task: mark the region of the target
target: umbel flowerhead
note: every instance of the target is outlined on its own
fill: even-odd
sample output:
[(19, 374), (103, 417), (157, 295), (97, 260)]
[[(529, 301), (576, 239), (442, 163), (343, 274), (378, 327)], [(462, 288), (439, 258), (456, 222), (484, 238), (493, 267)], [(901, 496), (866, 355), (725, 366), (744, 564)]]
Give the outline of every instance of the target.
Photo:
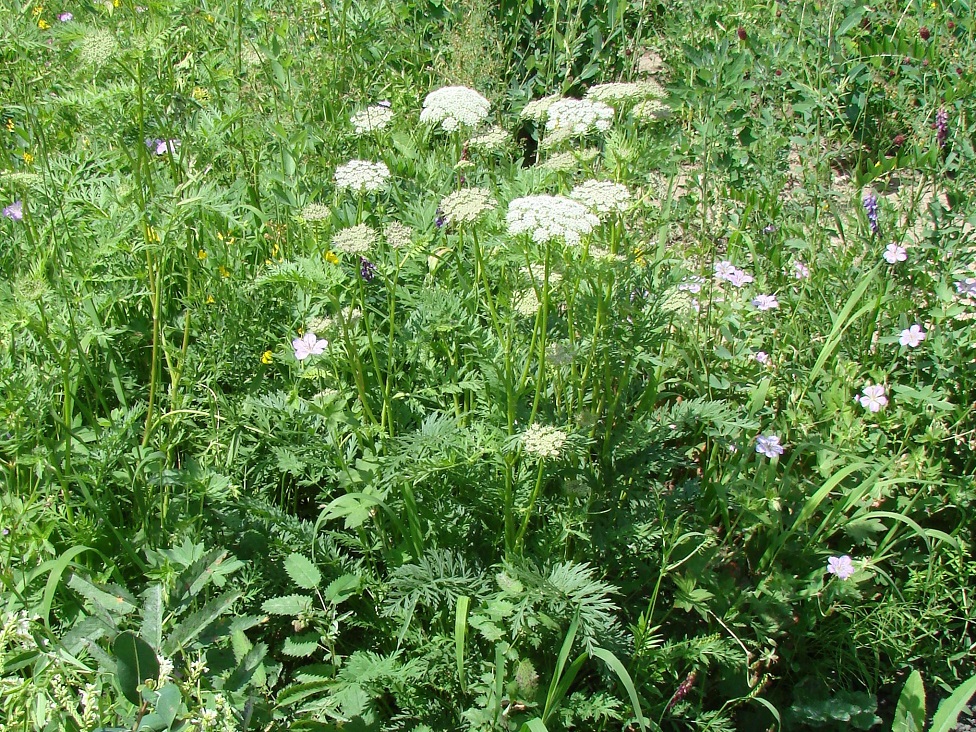
[(439, 207), (446, 224), (456, 226), (475, 222), (484, 213), (496, 207), (489, 190), (484, 188), (466, 188), (455, 192), (442, 199)]
[(568, 244), (580, 244), (581, 236), (591, 232), (599, 223), (599, 219), (581, 203), (562, 196), (537, 195), (515, 199), (510, 203), (506, 218), (510, 234), (529, 233), (538, 244), (561, 238)]
[(462, 86), (448, 86), (436, 90), (428, 94), (423, 103), (423, 109), (420, 116), (421, 122), (437, 124), (445, 131), (453, 131), (462, 126), (477, 127), (487, 118), (491, 105), (487, 99), (475, 90)]
[(335, 181), (338, 190), (348, 190), (358, 193), (379, 191), (385, 187), (390, 176), (390, 171), (384, 162), (375, 163), (362, 160), (352, 160), (336, 168)]

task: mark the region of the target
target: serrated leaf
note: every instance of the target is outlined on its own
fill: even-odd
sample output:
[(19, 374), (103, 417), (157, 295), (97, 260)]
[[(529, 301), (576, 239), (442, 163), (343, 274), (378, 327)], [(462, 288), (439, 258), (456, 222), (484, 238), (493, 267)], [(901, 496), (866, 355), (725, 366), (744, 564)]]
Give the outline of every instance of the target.
[(193, 600), (198, 594), (213, 578), (215, 571), (225, 559), (228, 552), (222, 549), (216, 549), (195, 561), (181, 573), (176, 582), (170, 604), (174, 607), (178, 604), (182, 606)]
[(69, 580), (68, 586), (77, 592), (110, 615), (115, 617), (128, 615), (136, 609), (135, 600), (125, 591), (120, 588), (113, 588), (117, 592), (108, 592), (77, 574), (73, 574)]
[(306, 657), (313, 654), (319, 647), (320, 636), (316, 631), (298, 636), (287, 637), (282, 652), (287, 655), (294, 657)]
[(306, 683), (323, 680), (332, 679), (336, 671), (335, 666), (328, 664), (309, 664), (301, 667), (294, 672), (295, 679), (300, 683)]
[(163, 600), (163, 587), (157, 584), (151, 586), (143, 593), (144, 601), (142, 611), (143, 620), (140, 632), (141, 637), (154, 648), (160, 648), (162, 640)]
[(167, 638), (162, 649), (167, 656), (171, 656), (176, 650), (184, 647), (212, 623), (227, 611), (242, 594), (237, 591), (231, 591), (220, 596), (186, 618)]
[(268, 648), (266, 644), (262, 643), (257, 643), (250, 651), (231, 674), (225, 683), (224, 688), (229, 691), (236, 691), (242, 689), (252, 678), (261, 667), (262, 662), (266, 655)]
[(151, 646), (132, 632), (127, 631), (118, 635), (113, 645), (113, 650), (117, 663), (117, 677), (121, 691), (127, 700), (138, 707), (141, 703), (141, 696), (137, 688), (147, 680), (157, 680), (159, 675), (159, 664), (155, 653)]
[(296, 553), (291, 553), (285, 561), (285, 569), (292, 581), (301, 588), (311, 590), (317, 588), (322, 578), (321, 574), (317, 567), (306, 556)]
[(294, 594), (268, 599), (262, 605), (262, 610), (267, 613), (279, 615), (296, 616), (306, 613), (311, 609), (312, 603), (312, 599), (306, 596)]
[(347, 574), (341, 576), (330, 583), (324, 592), (325, 599), (332, 603), (337, 605), (344, 601), (358, 592), (360, 588), (360, 580), (359, 576), (351, 574)]

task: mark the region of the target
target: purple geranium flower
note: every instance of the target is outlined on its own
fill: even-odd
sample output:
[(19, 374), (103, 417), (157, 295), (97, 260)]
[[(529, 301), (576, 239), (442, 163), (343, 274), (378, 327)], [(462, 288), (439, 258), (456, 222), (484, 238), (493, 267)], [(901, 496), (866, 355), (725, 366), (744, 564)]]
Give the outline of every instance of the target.
[(834, 575), (841, 580), (847, 580), (854, 574), (856, 570), (850, 555), (843, 555), (839, 557), (831, 557), (828, 559), (827, 572)]
[(23, 206), (22, 201), (18, 200), (3, 209), (2, 212), (4, 216), (14, 221), (19, 221), (23, 219)]

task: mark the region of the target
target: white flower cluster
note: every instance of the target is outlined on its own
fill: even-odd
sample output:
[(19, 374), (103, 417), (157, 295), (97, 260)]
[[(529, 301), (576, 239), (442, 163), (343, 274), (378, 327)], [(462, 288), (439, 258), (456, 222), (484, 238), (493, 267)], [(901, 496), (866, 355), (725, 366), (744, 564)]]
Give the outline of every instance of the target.
[(570, 194), (570, 198), (579, 201), (599, 215), (604, 215), (627, 210), (630, 206), (632, 199), (632, 194), (624, 185), (610, 181), (589, 180), (575, 187)]
[(492, 128), (483, 134), (468, 140), (467, 144), (470, 148), (487, 152), (491, 152), (504, 149), (508, 143), (510, 139), (508, 132), (497, 126)]
[(667, 104), (655, 99), (651, 99), (642, 101), (635, 105), (631, 111), (632, 118), (640, 122), (651, 122), (670, 117), (672, 110)]
[(525, 106), (520, 114), (520, 119), (541, 122), (545, 119), (552, 104), (557, 101), (563, 98), (559, 95), (551, 95), (540, 99), (531, 101)]
[(519, 198), (511, 202), (506, 217), (509, 233), (514, 234), (529, 232), (536, 243), (542, 243), (562, 237), (567, 244), (579, 244), (582, 235), (587, 234), (599, 224), (599, 219), (582, 204), (562, 196), (537, 195)]
[(352, 160), (336, 168), (335, 181), (337, 188), (351, 190), (355, 192), (375, 192), (384, 188), (390, 176), (390, 172), (386, 164), (381, 162), (377, 163), (361, 160)]
[(392, 120), (393, 116), (393, 111), (389, 106), (381, 105), (372, 105), (352, 115), (351, 120), (356, 135), (363, 135), (368, 133), (386, 128)]
[(646, 80), (647, 81), (623, 83), (625, 82), (599, 84), (590, 88), (585, 95), (584, 99), (609, 103), (629, 102), (634, 100), (652, 98), (662, 98), (667, 96), (665, 90), (657, 82)]
[(528, 454), (545, 459), (558, 458), (568, 438), (565, 432), (555, 427), (533, 424), (521, 435), (522, 448)]
[(305, 222), (322, 221), (330, 218), (331, 212), (327, 206), (316, 203), (310, 203), (304, 207), (301, 213), (301, 217)]
[(446, 223), (453, 226), (474, 222), (485, 212), (495, 208), (495, 203), (488, 189), (482, 188), (467, 188), (455, 192), (442, 199), (440, 207)]
[(461, 86), (450, 86), (438, 89), (428, 94), (423, 103), (423, 109), (420, 116), (421, 122), (439, 124), (442, 129), (449, 132), (457, 129), (461, 126), (478, 127), (487, 117), (491, 106), (489, 101), (475, 90)]
[[(546, 279), (545, 266), (544, 264), (535, 263), (522, 270), (524, 274), (541, 288)], [(550, 269), (548, 276), (548, 281), (550, 286), (554, 286), (563, 280), (563, 276), (560, 272)]]
[(513, 298), (513, 307), (515, 311), (524, 317), (534, 317), (542, 305), (535, 290), (529, 289), (516, 294)]
[(560, 99), (552, 103), (548, 109), (546, 131), (575, 135), (584, 135), (595, 130), (603, 132), (609, 129), (612, 123), (614, 112), (613, 108), (599, 101), (570, 99)]
[(82, 64), (87, 66), (98, 67), (107, 63), (117, 50), (119, 45), (115, 36), (107, 30), (99, 29), (84, 37), (80, 45), (79, 57)]
[(411, 244), (413, 232), (412, 228), (394, 220), (386, 225), (383, 230), (383, 235), (389, 245), (394, 249), (398, 249)]
[(346, 228), (339, 231), (333, 236), (332, 243), (335, 249), (341, 252), (352, 255), (361, 255), (367, 252), (375, 245), (377, 238), (376, 232), (366, 224), (361, 224)]

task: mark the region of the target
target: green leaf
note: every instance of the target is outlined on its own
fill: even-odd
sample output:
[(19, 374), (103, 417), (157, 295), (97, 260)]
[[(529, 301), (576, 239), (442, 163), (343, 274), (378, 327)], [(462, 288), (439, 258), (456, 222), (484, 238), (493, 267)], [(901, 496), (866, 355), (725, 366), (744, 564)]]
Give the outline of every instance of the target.
[(279, 615), (294, 616), (301, 615), (310, 611), (312, 606), (312, 598), (301, 595), (294, 594), (268, 599), (262, 605), (262, 610), (267, 613)]
[(541, 719), (537, 717), (523, 724), (519, 732), (548, 732), (547, 728)]
[(908, 678), (898, 699), (892, 726), (892, 732), (920, 732), (924, 729), (925, 713), (925, 695), (923, 682), (919, 671), (915, 670)]
[(112, 617), (118, 617), (127, 615), (137, 609), (133, 598), (121, 588), (114, 588), (118, 592), (107, 592), (79, 575), (75, 574), (69, 579), (68, 586), (105, 611)]
[(306, 657), (312, 655), (319, 647), (320, 634), (316, 632), (312, 632), (297, 636), (293, 636), (286, 638), (282, 652), (288, 656), (297, 657)]
[(155, 713), (159, 715), (166, 723), (166, 728), (171, 728), (180, 710), (182, 702), (182, 697), (179, 688), (173, 684), (166, 684), (159, 690), (159, 694), (155, 706)]
[(306, 557), (297, 553), (291, 553), (285, 561), (285, 569), (292, 581), (302, 589), (316, 589), (321, 581), (322, 577), (320, 572), (314, 564)]
[(961, 685), (946, 699), (940, 704), (933, 718), (929, 732), (950, 732), (955, 728), (958, 716), (967, 705), (976, 692), (976, 677), (975, 675)]
[(358, 592), (361, 584), (359, 576), (351, 574), (345, 574), (330, 583), (324, 592), (325, 599), (333, 604), (338, 605)]
[(117, 676), (120, 688), (126, 699), (136, 706), (141, 705), (141, 699), (138, 687), (147, 680), (157, 680), (159, 673), (159, 664), (156, 655), (151, 646), (132, 632), (127, 631), (118, 635), (113, 645), (113, 652), (117, 661)]
[(184, 647), (197, 636), (215, 620), (228, 611), (241, 595), (240, 591), (231, 591), (220, 596), (186, 618), (167, 638), (162, 649), (169, 657), (177, 650)]
[(143, 622), (140, 632), (141, 637), (154, 648), (160, 648), (162, 641), (163, 599), (163, 587), (157, 584), (149, 587), (143, 594), (144, 599), (142, 611)]
[(648, 730), (648, 723), (643, 714), (640, 703), (633, 680), (624, 666), (614, 654), (607, 650), (598, 647), (593, 649), (593, 655), (602, 660), (614, 671), (627, 692), (632, 704), (637, 721), (642, 730)]
[(470, 599), (467, 595), (458, 597), (456, 605), (455, 630), (455, 643), (457, 670), (460, 684), (462, 692), (467, 693), (464, 670), (465, 643), (467, 627), (467, 616), (470, 603)]

